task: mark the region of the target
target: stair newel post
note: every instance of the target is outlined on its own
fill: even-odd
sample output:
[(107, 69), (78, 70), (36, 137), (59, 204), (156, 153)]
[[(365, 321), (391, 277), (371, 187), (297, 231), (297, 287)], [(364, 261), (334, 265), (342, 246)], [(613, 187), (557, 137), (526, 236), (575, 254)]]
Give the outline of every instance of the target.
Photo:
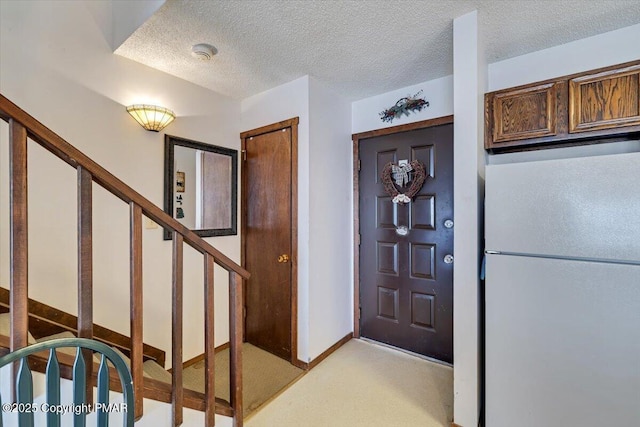
[[(79, 338), (93, 339), (93, 293), (92, 226), (92, 174), (81, 166), (77, 166), (77, 198), (78, 220), (78, 303), (77, 329)], [(82, 352), (85, 363), (86, 387), (86, 403), (93, 403), (93, 395), (91, 382), (93, 365), (92, 360), (92, 350), (83, 348)]]
[(173, 425), (178, 426), (182, 424), (183, 420), (183, 382), (182, 378), (183, 364), (183, 351), (182, 347), (183, 335), (183, 236), (176, 231), (173, 231), (173, 275), (172, 298), (173, 302), (172, 319), (172, 389), (171, 393), (172, 407)]
[(130, 302), (131, 370), (133, 382), (134, 396), (134, 418), (137, 420), (141, 418), (143, 414), (143, 392), (144, 388), (143, 377), (143, 301), (142, 274), (142, 211), (141, 207), (133, 202), (130, 205)]
[(230, 395), (231, 405), (234, 410), (234, 423), (235, 427), (242, 427), (243, 423), (242, 374), (242, 354), (243, 332), (243, 284), (241, 276), (238, 273), (229, 271), (230, 313)]
[(204, 268), (205, 290), (204, 288), (205, 332), (205, 426), (210, 427), (215, 426), (215, 353), (214, 330), (215, 323), (214, 310), (214, 256), (205, 253), (204, 257), (205, 263)]
[[(12, 352), (28, 345), (28, 233), (28, 219), (27, 162), (27, 133), (25, 127), (17, 121), (9, 119), (10, 157), (10, 258), (10, 348)], [(18, 366), (16, 362), (13, 367), (13, 377), (17, 378)], [(11, 401), (15, 401), (15, 391), (12, 386)]]

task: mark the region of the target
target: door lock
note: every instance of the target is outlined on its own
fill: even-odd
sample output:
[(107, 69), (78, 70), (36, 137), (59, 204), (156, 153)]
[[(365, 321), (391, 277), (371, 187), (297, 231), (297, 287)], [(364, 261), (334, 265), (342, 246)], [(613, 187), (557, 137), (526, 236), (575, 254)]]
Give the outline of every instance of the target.
[(444, 262), (447, 264), (452, 264), (454, 260), (454, 259), (453, 255), (449, 254), (446, 254), (444, 258)]
[(278, 262), (281, 263), (287, 263), (289, 260), (289, 256), (287, 254), (283, 254), (278, 257)]

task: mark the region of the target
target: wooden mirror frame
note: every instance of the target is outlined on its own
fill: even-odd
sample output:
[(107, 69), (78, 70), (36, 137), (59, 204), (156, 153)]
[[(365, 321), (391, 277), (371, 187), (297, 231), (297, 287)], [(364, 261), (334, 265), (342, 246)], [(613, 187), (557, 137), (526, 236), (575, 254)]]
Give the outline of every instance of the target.
[[(229, 228), (191, 229), (194, 233), (201, 237), (223, 236), (230, 235), (237, 235), (237, 199), (238, 177), (238, 151), (233, 149), (208, 144), (170, 135), (165, 135), (164, 169), (165, 173), (164, 180), (164, 209), (167, 214), (174, 218), (174, 179), (175, 175), (174, 164), (174, 154), (176, 146), (186, 147), (198, 150), (206, 151), (228, 156), (231, 158), (231, 223)], [(165, 229), (164, 232), (164, 240), (171, 240), (172, 236), (171, 232)]]

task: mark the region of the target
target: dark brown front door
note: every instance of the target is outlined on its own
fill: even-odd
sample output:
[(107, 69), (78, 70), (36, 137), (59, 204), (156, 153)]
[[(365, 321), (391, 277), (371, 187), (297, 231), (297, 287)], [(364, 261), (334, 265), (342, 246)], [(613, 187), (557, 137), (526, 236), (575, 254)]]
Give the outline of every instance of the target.
[(246, 159), (243, 163), (244, 186), (243, 197), (244, 225), (244, 266), (251, 273), (251, 277), (246, 283), (246, 304), (245, 337), (246, 341), (290, 361), (292, 352), (292, 206), (292, 127), (287, 128), (242, 138)]
[[(360, 251), (360, 330), (362, 336), (447, 362), (453, 363), (453, 131), (452, 123), (428, 128), (358, 140), (361, 166), (359, 178), (359, 211), (361, 240)], [(419, 160), (425, 167), (426, 177), (423, 187), (409, 204), (393, 204), (392, 199), (385, 191), (381, 178), (383, 168), (390, 162), (396, 164), (403, 160)]]

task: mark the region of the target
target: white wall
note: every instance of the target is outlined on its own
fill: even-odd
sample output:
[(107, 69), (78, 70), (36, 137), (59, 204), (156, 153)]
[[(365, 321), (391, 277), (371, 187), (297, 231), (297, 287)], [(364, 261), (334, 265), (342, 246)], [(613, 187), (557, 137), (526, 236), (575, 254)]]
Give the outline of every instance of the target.
[(488, 68), (488, 92), (539, 81), (640, 59), (640, 24), (631, 26), (542, 50), (490, 64)]
[(475, 11), (455, 19), (453, 24), (454, 50), (454, 201), (454, 220), (455, 224), (454, 245), (454, 421), (461, 426), (477, 426), (480, 405), (479, 352), (479, 314), (480, 298), (479, 263), (482, 246), (481, 238), (482, 230), (484, 158), (483, 139), (483, 98), (486, 85), (486, 68), (478, 23), (478, 15)]
[(310, 196), (310, 252), (309, 289), (309, 360), (313, 359), (353, 330), (353, 215), (352, 192), (353, 173), (350, 113), (352, 104), (316, 78), (309, 78), (310, 122), (310, 186), (308, 192)]
[[(156, 102), (173, 109), (179, 117), (165, 131), (182, 137), (238, 149), (240, 106), (238, 102), (113, 54), (105, 33), (112, 22), (111, 2), (2, 1), (0, 5), (0, 92), (157, 205), (163, 207), (163, 134), (145, 131), (125, 112), (125, 105), (143, 102)], [(29, 293), (31, 297), (71, 313), (76, 313), (76, 179), (74, 170), (35, 144), (29, 143)], [(128, 304), (129, 286), (128, 207), (94, 184), (94, 303), (95, 322), (129, 335)], [(162, 239), (162, 229), (143, 229), (144, 265), (144, 341), (168, 351), (169, 361), (171, 313), (171, 243)], [(185, 252), (185, 336), (184, 359), (203, 353), (202, 261), (195, 251), (187, 248)], [(0, 286), (9, 287), (9, 264), (7, 127), (2, 121), (0, 151)], [(216, 269), (217, 345), (228, 341), (227, 306), (227, 273)], [(224, 236), (207, 240), (234, 260), (239, 261), (239, 236)]]
[(115, 51), (121, 44), (165, 3), (165, 0), (123, 1), (111, 1), (112, 13), (113, 18), (111, 26), (113, 32), (112, 39), (112, 50)]
[[(453, 75), (423, 82), (418, 84), (356, 101), (352, 103), (352, 133), (358, 133), (376, 129), (379, 129), (446, 116), (453, 114)], [(395, 119), (391, 123), (381, 121), (379, 113), (393, 106), (401, 98), (414, 95), (422, 89), (423, 93), (419, 96), (429, 102), (429, 106), (421, 111)]]
[[(631, 26), (535, 52), (491, 64), (488, 68), (489, 91), (493, 91), (571, 74), (609, 66), (640, 59), (640, 24)], [(640, 140), (623, 142), (591, 145), (535, 151), (495, 155), (488, 156), (488, 164), (495, 164), (600, 155), (640, 151)]]
[(298, 360), (308, 361), (309, 357), (309, 267), (310, 259), (309, 248), (310, 218), (309, 203), (310, 198), (309, 191), (310, 181), (309, 158), (310, 154), (309, 143), (309, 77), (305, 76), (293, 81), (245, 99), (241, 103), (241, 115), (242, 131), (250, 130), (299, 116), (298, 135), (298, 256), (297, 260), (298, 278)]

